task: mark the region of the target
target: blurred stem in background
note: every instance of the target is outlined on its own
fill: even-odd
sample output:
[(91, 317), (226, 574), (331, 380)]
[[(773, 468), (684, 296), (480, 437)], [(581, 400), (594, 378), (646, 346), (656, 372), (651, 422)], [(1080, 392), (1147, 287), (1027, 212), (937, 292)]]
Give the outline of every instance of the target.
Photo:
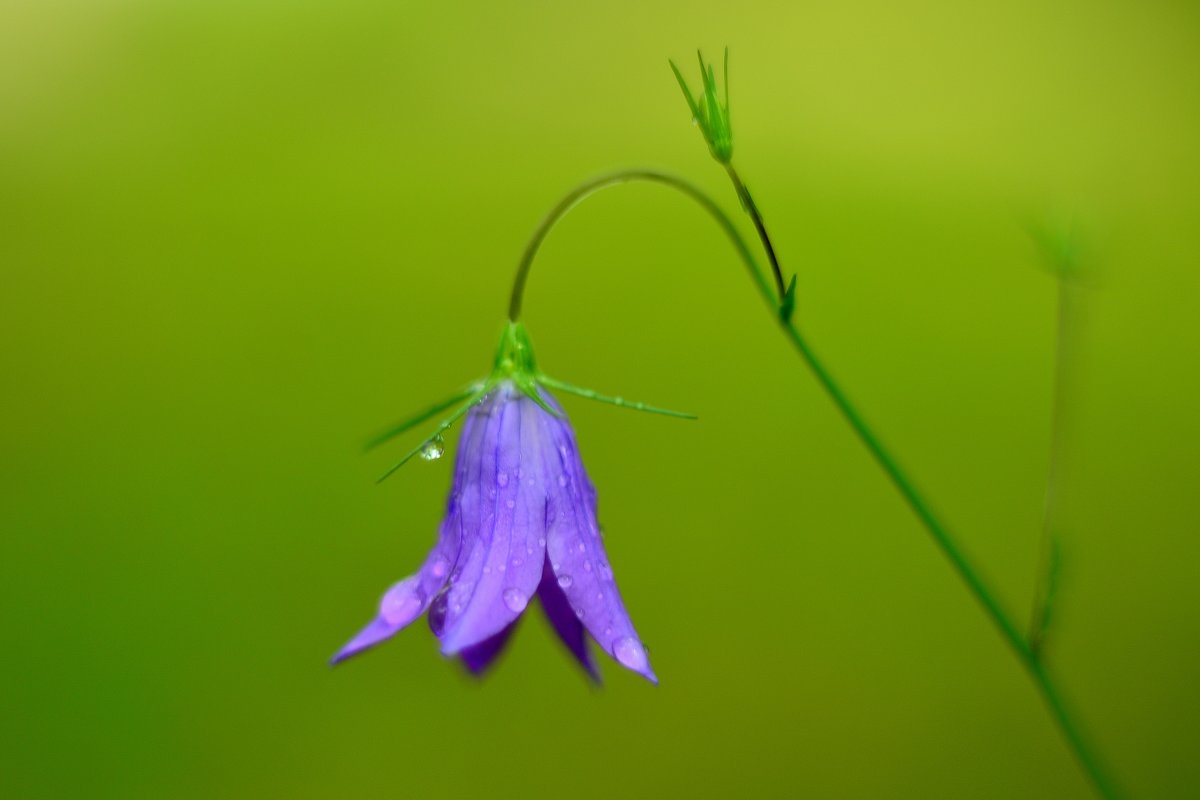
[[(845, 395), (791, 319), (795, 300), (795, 276), (783, 291), (782, 272), (758, 208), (732, 164), (733, 144), (728, 109), (728, 53), (725, 49), (725, 103), (719, 103), (714, 68), (699, 55), (703, 89), (699, 100), (695, 99), (676, 64), (670, 64), (696, 122), (715, 160), (724, 167), (744, 208), (750, 216), (777, 278), (778, 297), (773, 296), (755, 261), (746, 260), (765, 301), (772, 307), (784, 332), (823, 388), (910, 506), (1033, 679), (1065, 739), (1100, 797), (1112, 799), (1120, 796), (1113, 780), (1072, 714), (1039, 653), (1051, 610), (1057, 567), (1057, 540), (1054, 530), (1054, 496), (1061, 457), (1058, 441), (1061, 424), (1061, 371), (1065, 363), (1062, 351), (1064, 318), (1069, 300), (1063, 281), (1075, 262), (1070, 257), (1058, 260), (1060, 301), (1059, 350), (1056, 371), (1055, 429), (1043, 526), (1043, 557), (1038, 579), (1038, 597), (1028, 638), (1022, 636), (1012, 616), (1003, 607), (994, 592), (909, 477)], [(745, 260), (748, 251), (733, 225), (707, 197), (701, 203), (719, 218)], [(700, 191), (677, 179), (665, 180), (661, 180), (696, 198)], [(1059, 247), (1051, 252), (1072, 253), (1070, 249)]]
[(1030, 647), (1038, 658), (1045, 658), (1044, 648), (1053, 620), (1062, 567), (1062, 529), (1058, 500), (1065, 472), (1067, 428), (1075, 354), (1074, 339), (1081, 311), (1080, 280), (1082, 272), (1080, 250), (1076, 237), (1069, 228), (1056, 229), (1049, 224), (1039, 224), (1031, 228), (1031, 234), (1056, 285), (1056, 318), (1051, 437), (1035, 592), (1028, 632)]

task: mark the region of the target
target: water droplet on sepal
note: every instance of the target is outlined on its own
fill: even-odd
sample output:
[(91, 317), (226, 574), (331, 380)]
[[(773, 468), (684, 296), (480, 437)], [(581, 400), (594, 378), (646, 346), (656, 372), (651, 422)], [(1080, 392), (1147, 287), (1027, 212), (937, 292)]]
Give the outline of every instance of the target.
[(420, 451), (421, 458), (426, 461), (434, 461), (440, 459), (445, 451), (445, 441), (441, 434), (438, 434), (423, 445)]

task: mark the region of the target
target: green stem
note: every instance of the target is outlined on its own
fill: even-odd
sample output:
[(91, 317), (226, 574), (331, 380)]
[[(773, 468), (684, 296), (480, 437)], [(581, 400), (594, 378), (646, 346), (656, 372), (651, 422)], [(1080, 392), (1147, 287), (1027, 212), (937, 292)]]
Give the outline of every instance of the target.
[(997, 597), (903, 470), (865, 421), (793, 323), (781, 316), (771, 285), (753, 254), (728, 215), (702, 190), (681, 178), (654, 170), (634, 169), (606, 174), (585, 182), (566, 195), (541, 222), (530, 241), (519, 264), (509, 307), (509, 317), (514, 321), (519, 317), (523, 291), (533, 259), (546, 235), (561, 217), (587, 197), (606, 188), (634, 181), (645, 181), (663, 184), (690, 197), (709, 213), (728, 236), (777, 322), (826, 392), (899, 491), (1031, 677), (1065, 739), (1099, 796), (1112, 800), (1121, 797), (1102, 763), (1068, 709), (1055, 681), (1035, 655), (1011, 616), (1000, 604)]

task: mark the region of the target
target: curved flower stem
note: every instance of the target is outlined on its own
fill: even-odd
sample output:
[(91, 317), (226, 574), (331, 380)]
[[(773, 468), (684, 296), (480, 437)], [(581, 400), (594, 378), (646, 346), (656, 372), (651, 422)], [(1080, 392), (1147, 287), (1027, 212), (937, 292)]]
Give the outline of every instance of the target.
[(512, 290), (508, 314), (511, 321), (516, 322), (520, 316), (524, 289), (532, 263), (544, 239), (557, 222), (576, 205), (589, 196), (606, 188), (634, 181), (640, 181), (664, 184), (689, 196), (709, 213), (728, 236), (751, 274), (753, 280), (771, 304), (771, 287), (748, 246), (729, 217), (706, 193), (689, 183), (670, 174), (648, 169), (629, 169), (605, 174), (580, 184), (561, 199), (541, 221), (528, 243), (519, 263)]
[(1038, 689), (1062, 735), (1099, 796), (1113, 800), (1121, 796), (1066, 704), (1055, 681), (1020, 632), (1012, 616), (1003, 608), (994, 592), (959, 546), (948, 528), (937, 516), (911, 480), (847, 397), (798, 329), (780, 310), (770, 282), (731, 219), (704, 191), (677, 176), (653, 170), (635, 169), (609, 173), (584, 182), (567, 194), (540, 223), (526, 248), (518, 267), (509, 308), (509, 316), (514, 322), (519, 317), (523, 291), (533, 259), (547, 234), (560, 218), (587, 197), (606, 188), (634, 181), (646, 181), (665, 185), (690, 197), (709, 213), (725, 232), (738, 253), (776, 321), (831, 399), (906, 501), (1024, 667)]

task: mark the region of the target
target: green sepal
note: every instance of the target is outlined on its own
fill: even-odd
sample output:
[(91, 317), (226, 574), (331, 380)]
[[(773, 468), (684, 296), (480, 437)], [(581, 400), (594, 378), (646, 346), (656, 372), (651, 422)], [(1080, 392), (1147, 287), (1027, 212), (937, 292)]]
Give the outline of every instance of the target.
[(441, 422), (429, 436), (407, 453), (396, 463), (378, 478), (376, 484), (381, 483), (398, 470), (419, 453), (429, 444), (442, 435), (472, 407), (480, 401), (494, 386), (488, 382), (471, 395), (469, 399), (455, 410), (451, 416)]
[(700, 129), (714, 159), (723, 164), (729, 164), (732, 158), (733, 146), (729, 109), (728, 74), (728, 47), (724, 53), (724, 100), (720, 96), (714, 65), (705, 62), (701, 52), (697, 51), (702, 84), (702, 90), (698, 99), (692, 93), (678, 68), (673, 61), (668, 61), (690, 108), (694, 120)]
[(364, 450), (369, 451), (404, 433), (450, 407), (477, 393), (480, 388), (480, 384), (476, 383), (454, 395), (395, 425), (387, 430), (376, 435), (365, 443)]
[(600, 394), (592, 390), (574, 386), (542, 374), (538, 376), (538, 382), (550, 388), (556, 389), (589, 399), (624, 408), (672, 417), (692, 420), (699, 419), (696, 415), (685, 412), (680, 412), (648, 405), (640, 402), (627, 400), (621, 397), (612, 397)]

